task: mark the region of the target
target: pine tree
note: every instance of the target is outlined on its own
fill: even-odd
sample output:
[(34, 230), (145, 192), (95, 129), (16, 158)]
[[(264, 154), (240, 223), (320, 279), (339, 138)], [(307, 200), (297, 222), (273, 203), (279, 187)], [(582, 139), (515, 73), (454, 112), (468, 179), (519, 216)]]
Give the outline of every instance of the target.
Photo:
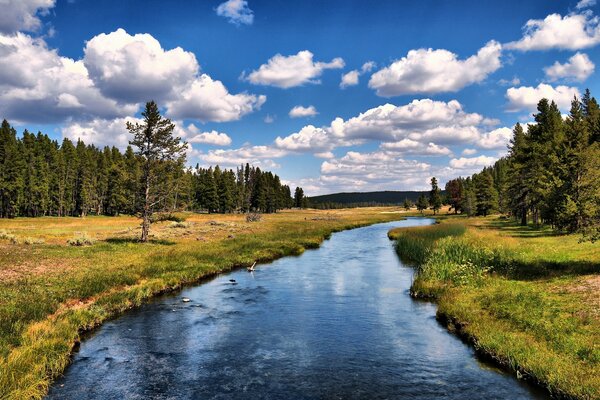
[(429, 203), (427, 199), (424, 194), (421, 194), (418, 199), (416, 205), (417, 210), (424, 214), (424, 211), (428, 208), (429, 204)]
[(440, 191), (436, 177), (432, 177), (431, 182), (431, 189), (429, 197), (429, 204), (431, 207), (434, 213), (434, 215), (439, 211), (442, 205), (442, 200)]
[(303, 189), (299, 187), (296, 187), (294, 194), (294, 206), (298, 208), (302, 208), (303, 204), (304, 194)]
[(142, 225), (141, 242), (147, 242), (150, 225), (150, 218), (153, 212), (153, 207), (159, 203), (166, 194), (161, 189), (161, 178), (178, 162), (185, 159), (185, 152), (187, 148), (187, 143), (182, 143), (180, 138), (173, 135), (175, 125), (168, 119), (161, 116), (157, 105), (153, 100), (146, 104), (145, 110), (141, 113), (145, 120), (143, 124), (127, 122), (127, 128), (134, 137), (130, 144), (137, 148), (137, 153), (142, 159), (142, 179), (144, 191), (142, 215)]

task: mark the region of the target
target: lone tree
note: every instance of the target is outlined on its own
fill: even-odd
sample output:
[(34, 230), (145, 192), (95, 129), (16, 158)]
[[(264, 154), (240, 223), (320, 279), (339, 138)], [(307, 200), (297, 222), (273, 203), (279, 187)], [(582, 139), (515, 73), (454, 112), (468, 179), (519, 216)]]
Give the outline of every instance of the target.
[(431, 186), (432, 188), (430, 192), (429, 203), (434, 213), (434, 215), (439, 211), (442, 205), (442, 201), (441, 194), (436, 177), (432, 177), (431, 182)]
[(182, 142), (180, 138), (173, 135), (175, 125), (168, 119), (161, 116), (157, 105), (153, 100), (146, 104), (143, 114), (144, 120), (143, 124), (127, 122), (126, 127), (133, 136), (130, 144), (137, 148), (136, 155), (141, 157), (143, 198), (142, 207), (142, 231), (140, 241), (147, 242), (151, 220), (151, 216), (155, 208), (166, 196), (170, 190), (170, 179), (174, 170), (181, 167), (185, 160), (186, 142)]
[(424, 211), (425, 210), (426, 210), (428, 206), (428, 202), (427, 199), (424, 194), (421, 194), (418, 199), (416, 204), (417, 210), (421, 212), (423, 215)]
[(403, 206), (406, 211), (409, 211), (413, 205), (412, 201), (407, 198), (406, 198), (403, 203)]
[(304, 207), (303, 206), (304, 200), (304, 193), (302, 188), (298, 187), (296, 187), (294, 195), (294, 201), (295, 207), (300, 208)]

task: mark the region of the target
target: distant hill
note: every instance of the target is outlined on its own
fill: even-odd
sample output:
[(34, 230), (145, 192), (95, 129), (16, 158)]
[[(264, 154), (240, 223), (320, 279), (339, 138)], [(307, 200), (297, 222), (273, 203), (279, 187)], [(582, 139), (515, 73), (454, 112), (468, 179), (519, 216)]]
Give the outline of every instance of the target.
[(310, 205), (317, 206), (321, 204), (334, 204), (350, 206), (383, 205), (395, 205), (402, 204), (405, 199), (410, 199), (413, 203), (417, 201), (418, 197), (422, 194), (428, 195), (429, 191), (378, 191), (376, 192), (360, 192), (338, 193), (310, 197), (307, 199)]

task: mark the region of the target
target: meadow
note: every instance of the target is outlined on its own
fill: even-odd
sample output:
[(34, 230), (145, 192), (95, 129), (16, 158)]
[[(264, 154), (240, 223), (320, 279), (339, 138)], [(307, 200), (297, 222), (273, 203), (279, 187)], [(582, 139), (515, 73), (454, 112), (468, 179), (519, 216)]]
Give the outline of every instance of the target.
[(579, 235), (561, 235), (547, 228), (523, 227), (501, 217), (473, 218), (442, 216), (437, 225), (417, 228), (396, 229), (389, 232), (390, 238), (396, 240), (397, 251), (402, 259), (418, 267), (418, 274), (411, 288), (413, 296), (434, 299), (438, 304), (438, 319), (475, 346), (479, 354), (495, 361), (514, 371), (518, 377), (531, 380), (546, 388), (556, 397), (591, 399), (600, 399), (600, 243), (579, 243)]
[(301, 254), (306, 248), (315, 248), (334, 232), (375, 223), (402, 219), (403, 213), (391, 208), (363, 208), (336, 211), (296, 210), (263, 215), (259, 222), (248, 222), (243, 214), (177, 214), (178, 221), (164, 221), (153, 224), (149, 243), (138, 243), (140, 220), (129, 216), (112, 217), (60, 218), (52, 217), (0, 219), (0, 399), (42, 398), (54, 378), (60, 374), (68, 364), (70, 355), (82, 333), (160, 293), (172, 291), (218, 273), (284, 256)]

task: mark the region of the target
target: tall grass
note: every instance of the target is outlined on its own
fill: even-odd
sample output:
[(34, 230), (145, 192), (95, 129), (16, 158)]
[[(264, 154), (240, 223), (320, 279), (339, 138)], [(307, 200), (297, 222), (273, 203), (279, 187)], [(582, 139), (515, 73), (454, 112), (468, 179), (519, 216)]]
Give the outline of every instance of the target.
[(547, 388), (553, 395), (585, 399), (600, 399), (600, 312), (597, 308), (599, 275), (588, 275), (600, 272), (600, 252), (592, 245), (577, 247), (577, 239), (569, 236), (549, 236), (530, 229), (523, 235), (523, 230), (497, 221), (493, 225), (487, 220), (472, 220), (390, 232), (390, 237), (397, 239), (397, 249), (401, 258), (418, 264), (418, 272), (411, 289), (414, 296), (435, 298), (439, 305), (438, 317), (459, 331), (475, 344), (479, 351)]
[[(283, 256), (300, 254), (307, 248), (315, 248), (333, 232), (379, 222), (386, 222), (402, 218), (400, 214), (386, 214), (377, 209), (363, 209), (351, 211), (337, 211), (338, 220), (308, 220), (307, 216), (320, 213), (311, 211), (292, 212), (266, 216), (258, 223), (237, 226), (235, 240), (227, 239), (229, 232), (226, 224), (212, 226), (209, 222), (217, 218), (231, 224), (245, 224), (243, 216), (188, 216), (194, 222), (188, 227), (208, 238), (206, 242), (184, 237), (144, 244), (131, 240), (111, 240), (108, 234), (91, 246), (67, 246), (64, 237), (87, 228), (100, 236), (104, 230), (124, 230), (119, 220), (130, 224), (137, 221), (130, 219), (90, 218), (87, 226), (85, 221), (72, 219), (22, 220), (21, 226), (13, 225), (13, 221), (5, 222), (13, 229), (29, 229), (37, 235), (47, 234), (53, 243), (29, 247), (25, 253), (23, 245), (6, 245), (0, 253), (0, 275), (14, 270), (16, 265), (31, 266), (31, 271), (24, 270), (21, 275), (0, 281), (0, 399), (27, 399), (44, 397), (51, 381), (63, 371), (69, 361), (69, 355), (81, 332), (96, 326), (115, 314), (136, 306), (158, 293), (174, 290), (208, 276), (237, 267), (250, 265), (255, 261), (268, 261)], [(58, 234), (54, 227), (62, 222), (74, 224)], [(44, 224), (52, 225), (52, 232), (44, 229)], [(165, 223), (165, 230), (174, 231), (169, 224)]]

